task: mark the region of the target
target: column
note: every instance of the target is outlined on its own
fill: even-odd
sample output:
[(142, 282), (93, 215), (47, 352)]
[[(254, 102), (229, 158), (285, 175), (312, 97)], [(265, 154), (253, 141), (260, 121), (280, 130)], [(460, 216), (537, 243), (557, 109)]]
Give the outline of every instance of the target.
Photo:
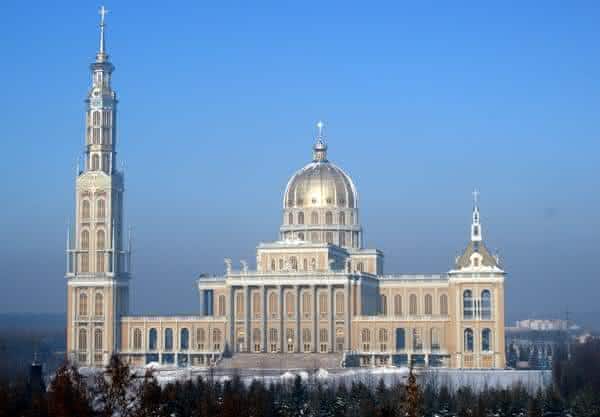
[(351, 332), (352, 328), (351, 324), (352, 314), (352, 298), (353, 300), (352, 288), (350, 280), (345, 284), (346, 315), (345, 324), (345, 342), (346, 350), (349, 351), (351, 350)]
[(246, 353), (251, 351), (251, 344), (250, 319), (251, 308), (250, 303), (250, 288), (247, 284), (247, 286), (243, 287), (244, 295), (244, 320), (245, 337), (244, 339), (245, 349)]
[(300, 324), (301, 318), (300, 313), (301, 293), (301, 289), (299, 285), (295, 285), (296, 299), (296, 304), (295, 306), (296, 310), (296, 314), (295, 316), (296, 320), (295, 343), (295, 351), (298, 353), (302, 350), (300, 349), (301, 337), (300, 333), (301, 329)]
[(233, 287), (227, 287), (227, 297), (226, 312), (227, 316), (226, 319), (229, 326), (229, 344), (231, 352), (237, 352), (239, 349), (237, 342), (235, 338), (235, 319), (234, 292)]
[[(279, 332), (280, 330), (279, 339), (279, 352), (285, 352), (284, 346), (285, 334), (284, 335), (285, 330), (284, 323), (284, 293), (283, 288), (280, 284), (278, 294), (279, 292), (278, 308), (279, 306)], [(287, 349), (287, 341), (285, 345)]]
[(200, 306), (200, 316), (204, 316), (205, 307), (204, 304), (204, 290), (200, 290), (199, 292), (200, 300), (199, 304)]
[(267, 345), (268, 341), (267, 332), (268, 332), (267, 325), (267, 287), (262, 285), (261, 290), (261, 294), (262, 300), (261, 298), (262, 308), (262, 347), (261, 352), (269, 352), (269, 348)]
[(313, 329), (312, 334), (313, 332), (312, 339), (313, 343), (312, 350), (314, 352), (318, 352), (319, 350), (317, 346), (319, 342), (318, 333), (318, 323), (320, 319), (317, 312), (317, 286), (313, 284), (312, 289), (312, 315)]
[(328, 351), (331, 353), (335, 352), (335, 312), (334, 289), (332, 285), (328, 285), (329, 301), (329, 347)]

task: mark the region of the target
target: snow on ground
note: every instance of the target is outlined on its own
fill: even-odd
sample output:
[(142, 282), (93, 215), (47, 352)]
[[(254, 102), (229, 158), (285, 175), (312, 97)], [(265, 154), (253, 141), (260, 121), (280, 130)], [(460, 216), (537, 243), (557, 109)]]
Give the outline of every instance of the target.
[[(232, 379), (234, 375), (238, 375), (244, 383), (249, 384), (254, 380), (259, 380), (267, 384), (280, 382), (287, 383), (292, 382), (298, 375), (304, 382), (319, 382), (325, 384), (349, 384), (360, 381), (374, 387), (381, 379), (387, 386), (405, 382), (409, 372), (408, 368), (400, 367), (321, 369), (310, 371), (300, 369), (280, 370), (250, 369), (239, 369), (235, 370), (215, 369), (211, 371), (207, 368), (194, 367), (184, 368), (179, 368), (171, 366), (148, 364), (152, 366), (136, 369), (137, 374), (142, 377), (147, 369), (152, 369), (155, 376), (160, 384), (167, 384), (178, 380), (183, 381), (200, 376), (204, 378), (212, 378), (222, 383)], [(452, 389), (467, 385), (473, 389), (478, 390), (488, 387), (504, 388), (517, 384), (523, 385), (528, 391), (533, 392), (550, 384), (552, 380), (551, 371), (483, 370), (442, 369), (416, 370), (419, 384), (433, 383), (437, 386), (445, 385)]]

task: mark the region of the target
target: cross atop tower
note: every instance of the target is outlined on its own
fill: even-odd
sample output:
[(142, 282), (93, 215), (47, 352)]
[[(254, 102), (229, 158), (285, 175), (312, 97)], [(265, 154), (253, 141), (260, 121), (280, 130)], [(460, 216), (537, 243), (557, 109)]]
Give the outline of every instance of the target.
[(103, 6), (101, 6), (98, 12), (100, 16), (100, 25), (99, 23), (100, 31), (100, 44), (99, 51), (97, 55), (97, 62), (105, 62), (107, 58), (105, 51), (105, 17), (109, 11)]
[(320, 120), (317, 123), (318, 135), (317, 137), (322, 140), (323, 134), (324, 123)]
[(477, 189), (474, 189), (473, 193), (472, 191), (473, 199), (474, 206), (478, 206), (478, 201), (480, 193)]
[(109, 11), (102, 5), (99, 10), (99, 14), (101, 17), (100, 25), (101, 27), (105, 25), (104, 21), (105, 19), (106, 13), (107, 15)]

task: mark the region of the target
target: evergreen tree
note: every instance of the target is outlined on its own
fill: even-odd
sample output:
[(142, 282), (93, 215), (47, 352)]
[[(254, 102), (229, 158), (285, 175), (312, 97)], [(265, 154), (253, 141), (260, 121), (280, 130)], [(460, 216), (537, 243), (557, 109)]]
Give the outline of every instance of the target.
[(56, 372), (50, 384), (48, 391), (48, 415), (51, 417), (73, 417), (71, 416), (85, 417), (92, 416), (92, 410), (90, 404), (87, 387), (83, 379), (76, 369), (67, 363), (64, 363)]
[(407, 417), (419, 417), (423, 416), (423, 399), (421, 391), (416, 381), (416, 377), (411, 366), (407, 383), (406, 388), (406, 395), (403, 410), (403, 414)]
[(151, 370), (147, 370), (142, 384), (139, 391), (139, 407), (136, 412), (136, 417), (161, 417), (161, 388), (155, 378)]
[(95, 406), (101, 416), (110, 417), (117, 415), (121, 417), (135, 416), (137, 404), (135, 392), (135, 388), (133, 385), (133, 377), (128, 366), (121, 361), (117, 355), (113, 355), (104, 371), (97, 375), (96, 379)]

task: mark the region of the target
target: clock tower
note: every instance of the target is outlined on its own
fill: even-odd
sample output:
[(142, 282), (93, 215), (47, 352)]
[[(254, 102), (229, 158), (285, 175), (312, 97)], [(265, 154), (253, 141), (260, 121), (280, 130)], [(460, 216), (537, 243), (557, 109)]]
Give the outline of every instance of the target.
[(107, 363), (111, 353), (116, 351), (120, 339), (119, 324), (120, 316), (127, 314), (129, 306), (130, 250), (123, 247), (123, 204), (124, 174), (116, 169), (116, 116), (117, 100), (115, 91), (111, 88), (111, 79), (114, 68), (106, 52), (105, 33), (105, 18), (107, 11), (103, 6), (100, 10), (100, 42), (96, 60), (90, 65), (92, 81), (86, 100), (85, 162), (82, 171), (78, 169), (76, 181), (76, 212), (74, 229), (67, 232), (67, 350), (72, 361), (82, 366), (102, 366)]

